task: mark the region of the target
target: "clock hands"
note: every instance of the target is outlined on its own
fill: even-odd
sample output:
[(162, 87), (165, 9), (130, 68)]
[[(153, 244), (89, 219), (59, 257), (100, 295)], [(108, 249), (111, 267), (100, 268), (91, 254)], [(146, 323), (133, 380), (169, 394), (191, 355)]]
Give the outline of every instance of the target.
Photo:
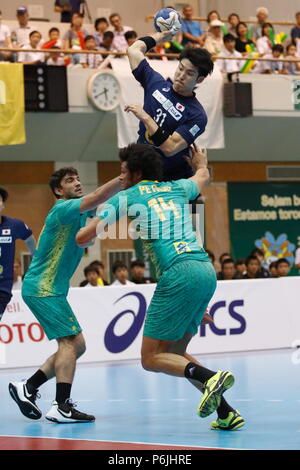
[(107, 96), (108, 90), (107, 88), (104, 88), (102, 92), (97, 95), (95, 95), (95, 98), (97, 98), (103, 94), (105, 94), (105, 98), (106, 102), (108, 100)]

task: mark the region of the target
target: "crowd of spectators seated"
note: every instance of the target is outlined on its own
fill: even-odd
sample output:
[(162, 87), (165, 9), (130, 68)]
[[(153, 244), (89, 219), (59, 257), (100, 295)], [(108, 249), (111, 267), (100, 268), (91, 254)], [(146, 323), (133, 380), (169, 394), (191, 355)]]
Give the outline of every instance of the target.
[[(268, 73), (293, 74), (300, 73), (300, 63), (292, 60), (300, 57), (300, 11), (295, 14), (295, 26), (291, 29), (289, 37), (278, 39), (278, 32), (269, 21), (269, 13), (266, 7), (259, 7), (256, 12), (257, 23), (249, 25), (241, 21), (238, 13), (229, 13), (227, 23), (223, 23), (217, 10), (210, 11), (204, 24), (192, 19), (195, 15), (192, 5), (184, 5), (182, 11), (182, 31), (176, 35), (173, 42), (158, 46), (153, 52), (179, 52), (185, 47), (204, 47), (214, 56), (221, 56), (226, 58), (217, 61), (222, 72), (230, 73), (242, 70), (249, 56), (277, 60), (267, 62), (257, 61), (247, 70), (256, 73)], [(95, 20), (93, 32), (84, 22), (84, 14), (85, 2), (81, 0), (71, 0), (67, 3), (63, 0), (55, 0), (54, 10), (61, 13), (61, 23), (70, 22), (70, 27), (61, 38), (59, 28), (49, 28), (49, 38), (42, 38), (41, 34), (30, 24), (27, 6), (19, 7), (16, 12), (18, 27), (12, 31), (0, 21), (0, 47), (12, 48), (12, 52), (0, 52), (0, 60), (4, 61), (8, 60), (29, 63), (45, 62), (50, 65), (75, 65), (92, 68), (98, 68), (105, 58), (107, 52), (124, 53), (128, 47), (139, 37), (133, 26), (124, 25), (121, 16), (117, 13), (112, 13), (108, 19), (103, 17)], [(13, 52), (13, 48), (36, 49), (57, 49), (56, 53), (21, 52), (17, 54)], [(92, 53), (65, 55), (58, 49), (86, 50)], [(281, 62), (281, 58), (290, 58), (291, 62)], [(225, 57), (236, 57), (236, 60), (229, 60)], [(93, 53), (95, 51), (103, 52), (104, 55)]]
[[(110, 285), (117, 286), (125, 285), (144, 284), (154, 283), (157, 281), (150, 277), (145, 277), (145, 264), (143, 260), (136, 259), (130, 263), (130, 270), (124, 262), (119, 260), (115, 261), (112, 267), (113, 280)], [(85, 280), (80, 283), (80, 287), (97, 287), (106, 286), (110, 284), (105, 279), (105, 271), (104, 264), (100, 261), (95, 260), (84, 269)]]
[[(257, 247), (246, 258), (234, 260), (229, 253), (223, 253), (219, 258), (218, 263), (217, 263), (214, 255), (209, 249), (207, 252), (214, 266), (217, 273), (217, 279), (220, 280), (254, 279), (263, 278), (265, 279), (270, 278), (276, 278), (288, 276), (292, 267), (290, 262), (285, 258), (280, 258), (272, 262), (268, 265), (265, 261), (263, 251)], [(298, 268), (297, 264), (294, 265)]]

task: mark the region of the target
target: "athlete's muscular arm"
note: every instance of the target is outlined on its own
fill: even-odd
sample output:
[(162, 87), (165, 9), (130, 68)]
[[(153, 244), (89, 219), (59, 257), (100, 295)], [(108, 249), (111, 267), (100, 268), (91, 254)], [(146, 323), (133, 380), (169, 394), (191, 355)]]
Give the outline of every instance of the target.
[[(188, 145), (184, 138), (176, 131), (166, 139), (159, 147), (166, 157), (171, 156), (185, 149)], [(159, 126), (149, 114), (145, 112), (141, 106), (137, 105), (128, 105), (124, 108), (126, 112), (132, 112), (139, 120), (143, 122), (148, 132), (149, 136), (153, 135), (157, 130)]]
[(189, 179), (195, 182), (198, 186), (199, 192), (201, 192), (203, 188), (208, 182), (210, 178), (209, 172), (207, 166), (207, 156), (206, 152), (201, 152), (195, 144), (191, 145), (192, 156), (190, 160), (191, 165), (195, 172), (195, 174)]
[[(131, 70), (135, 70), (142, 61), (144, 60), (146, 51), (146, 43), (140, 40), (136, 40), (127, 50), (128, 55), (131, 68)], [(164, 32), (156, 32), (150, 35), (149, 36), (153, 38), (156, 42), (156, 43), (163, 42), (167, 40), (167, 38), (171, 37), (169, 30)]]
[(83, 213), (90, 210), (94, 209), (100, 204), (104, 202), (120, 191), (120, 186), (119, 177), (118, 177), (106, 183), (102, 186), (98, 188), (94, 191), (83, 197), (80, 207), (80, 212)]
[(95, 217), (88, 226), (81, 228), (77, 233), (76, 237), (76, 241), (79, 246), (83, 248), (90, 246), (91, 243), (95, 238), (98, 235), (102, 232), (107, 224), (103, 221), (97, 217)]

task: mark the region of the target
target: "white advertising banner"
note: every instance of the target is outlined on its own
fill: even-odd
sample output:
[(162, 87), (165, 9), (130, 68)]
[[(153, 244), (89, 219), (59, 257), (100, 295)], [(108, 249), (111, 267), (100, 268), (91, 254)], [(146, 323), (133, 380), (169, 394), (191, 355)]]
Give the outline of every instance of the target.
[[(208, 118), (208, 123), (205, 132), (195, 141), (199, 146), (213, 149), (220, 148), (224, 148), (223, 109), (223, 78), (219, 69), (216, 65), (212, 75), (207, 77), (196, 89), (196, 96), (206, 111)], [(121, 104), (117, 110), (118, 147), (121, 148), (137, 140), (139, 123), (138, 119), (131, 113), (126, 113), (124, 110), (125, 105), (131, 104), (135, 104), (143, 106), (144, 92), (141, 86), (132, 75), (128, 58), (111, 60), (111, 64), (113, 69), (121, 83), (122, 93)], [(152, 68), (164, 77), (173, 79), (174, 74), (178, 64), (177, 60), (172, 61), (153, 60), (149, 61)]]
[[(214, 324), (201, 326), (198, 333), (191, 342), (188, 352), (198, 354), (270, 349), (277, 348), (290, 348), (298, 339), (300, 344), (300, 321), (299, 298), (300, 277), (289, 278), (234, 281), (220, 281), (210, 305), (210, 312), (214, 319)], [(71, 288), (68, 299), (82, 327), (88, 349), (79, 362), (90, 362), (139, 359), (144, 319), (156, 285), (138, 285), (125, 287)], [(41, 327), (22, 300), (20, 291), (15, 291), (12, 299), (6, 310), (0, 326), (0, 368), (34, 366), (40, 366), (47, 357), (56, 350), (56, 342), (47, 340)]]

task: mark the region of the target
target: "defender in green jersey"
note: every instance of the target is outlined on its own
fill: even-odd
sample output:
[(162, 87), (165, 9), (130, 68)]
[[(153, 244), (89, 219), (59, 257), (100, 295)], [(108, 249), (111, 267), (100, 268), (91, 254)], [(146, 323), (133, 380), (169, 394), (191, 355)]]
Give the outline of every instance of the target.
[[(142, 353), (142, 365), (146, 370), (165, 373), (180, 377), (185, 377), (204, 394), (197, 411), (199, 416), (206, 417), (216, 410), (223, 425), (219, 427), (214, 425), (213, 429), (225, 429), (229, 413), (239, 413), (228, 405), (223, 396), (224, 392), (234, 384), (233, 373), (221, 371), (215, 372), (207, 369), (186, 352), (188, 344), (197, 331), (207, 307), (216, 287), (216, 274), (206, 253), (198, 243), (189, 212), (189, 201), (196, 198), (209, 178), (206, 156), (194, 146), (192, 150), (192, 163), (196, 174), (187, 180), (160, 182), (162, 167), (159, 156), (151, 146), (140, 144), (133, 144), (120, 151), (121, 167), (121, 192), (108, 201), (101, 212), (88, 227), (80, 229), (76, 238), (79, 246), (90, 241), (98, 234), (98, 236), (110, 225), (125, 216), (134, 221), (139, 230), (141, 239), (156, 267), (159, 280), (147, 312), (143, 334)], [(238, 421), (240, 428), (244, 422), (241, 416)]]
[(56, 376), (56, 398), (46, 416), (48, 420), (61, 423), (70, 422), (90, 422), (95, 420), (94, 416), (88, 415), (75, 409), (70, 398), (72, 384), (77, 360), (85, 351), (85, 343), (81, 328), (67, 300), (70, 280), (78, 265), (83, 255), (83, 247), (78, 247), (75, 238), (76, 234), (80, 228), (85, 226), (87, 218), (95, 216), (95, 208), (112, 196), (119, 190), (119, 179), (116, 178), (88, 195), (84, 196), (78, 172), (74, 167), (60, 169), (53, 174), (49, 183), (54, 195), (58, 200), (49, 213), (45, 221), (33, 259), (24, 279), (22, 289), (23, 299), (42, 326), (49, 340), (56, 339), (58, 343), (58, 349), (56, 353), (49, 357), (36, 373), (26, 381), (20, 382), (13, 382), (9, 384), (9, 392), (25, 416), (32, 419), (38, 419), (43, 415), (36, 404), (38, 388), (49, 379)]

